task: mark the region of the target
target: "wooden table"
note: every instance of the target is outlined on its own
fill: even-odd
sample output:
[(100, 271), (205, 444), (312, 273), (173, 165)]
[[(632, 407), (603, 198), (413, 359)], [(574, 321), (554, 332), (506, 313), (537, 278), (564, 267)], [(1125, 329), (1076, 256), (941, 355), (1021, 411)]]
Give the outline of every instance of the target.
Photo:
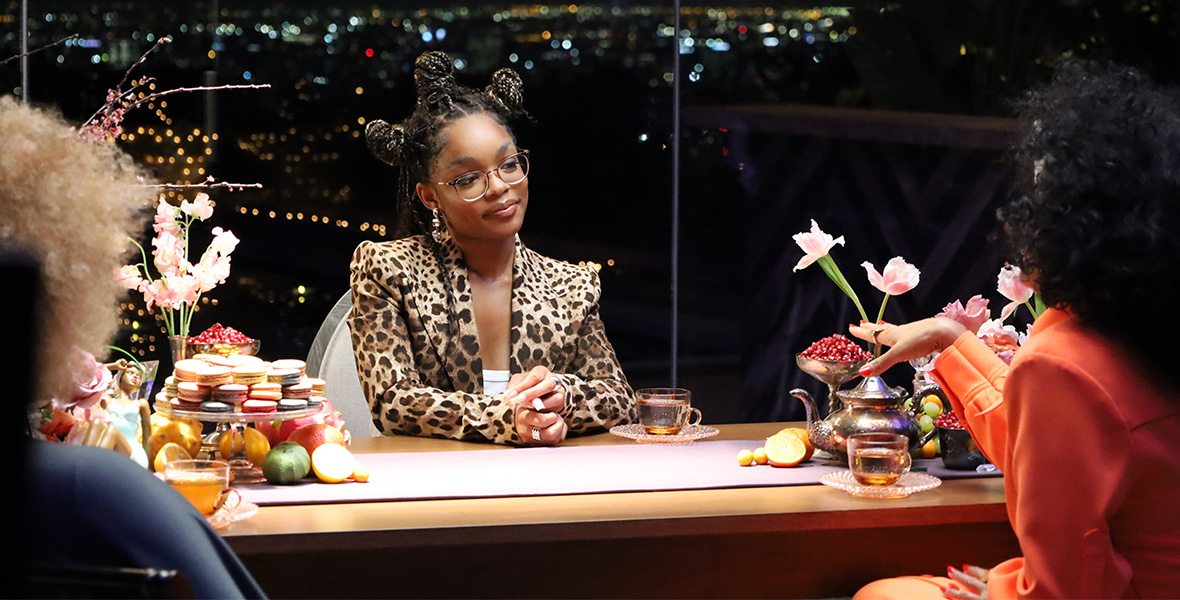
[[(820, 485), (806, 486), (503, 498), (262, 507), (257, 516), (226, 528), (223, 534), (269, 595), (276, 597), (845, 597), (870, 580), (902, 574), (945, 573), (945, 566), (971, 563), (989, 566), (1020, 553), (1005, 512), (1002, 478), (945, 481), (941, 487), (900, 500), (863, 500)], [(421, 438), (392, 437), (355, 440), (355, 453), (487, 450), (492, 446)], [(719, 439), (759, 440), (779, 430), (785, 423), (722, 425)], [(600, 445), (632, 442), (606, 434), (568, 440), (569, 445)]]

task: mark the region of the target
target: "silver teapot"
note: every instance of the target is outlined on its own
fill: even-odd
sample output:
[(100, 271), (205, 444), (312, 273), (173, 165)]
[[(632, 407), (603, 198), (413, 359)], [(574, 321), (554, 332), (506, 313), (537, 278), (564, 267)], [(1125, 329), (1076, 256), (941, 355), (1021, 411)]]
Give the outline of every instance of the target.
[(832, 393), (841, 402), (832, 402), (833, 410), (826, 418), (819, 420), (817, 404), (808, 393), (801, 389), (794, 389), (790, 393), (805, 403), (809, 439), (816, 448), (825, 451), (841, 460), (847, 460), (847, 438), (853, 434), (871, 432), (885, 432), (906, 435), (910, 440), (910, 450), (920, 447), (923, 438), (917, 418), (903, 406), (908, 394), (904, 389), (889, 387), (880, 376), (866, 377), (857, 387), (847, 390), (832, 389)]

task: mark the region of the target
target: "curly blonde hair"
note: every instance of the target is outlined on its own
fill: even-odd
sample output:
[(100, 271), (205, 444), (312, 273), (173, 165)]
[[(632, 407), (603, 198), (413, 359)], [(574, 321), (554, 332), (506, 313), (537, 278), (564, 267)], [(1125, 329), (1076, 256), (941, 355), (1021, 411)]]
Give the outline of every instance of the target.
[(154, 191), (146, 185), (131, 158), (111, 144), (83, 140), (62, 117), (46, 110), (21, 105), (9, 98), (0, 98), (0, 189), (0, 246), (23, 249), (37, 258), (42, 270), (39, 323), (40, 343), (37, 349), (36, 399), (69, 398), (74, 387), (71, 358), (76, 347), (102, 357), (103, 347), (117, 331), (116, 306), (124, 291), (115, 281), (114, 272), (132, 250), (131, 239), (142, 231)]

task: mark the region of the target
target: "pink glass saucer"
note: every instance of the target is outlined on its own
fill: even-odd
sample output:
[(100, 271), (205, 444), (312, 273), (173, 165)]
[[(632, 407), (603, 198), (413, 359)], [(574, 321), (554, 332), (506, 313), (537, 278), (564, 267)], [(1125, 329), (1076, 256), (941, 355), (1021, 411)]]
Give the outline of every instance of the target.
[(609, 432), (614, 435), (634, 440), (642, 444), (682, 444), (717, 435), (719, 430), (712, 427), (697, 425), (686, 426), (679, 433), (662, 435), (648, 434), (641, 424), (629, 424), (612, 427)]
[(869, 498), (903, 498), (915, 493), (932, 489), (941, 485), (941, 479), (924, 473), (909, 472), (901, 476), (895, 484), (887, 486), (872, 486), (859, 483), (850, 471), (845, 470), (827, 474), (821, 477), (820, 482), (825, 485), (842, 490), (854, 496)]

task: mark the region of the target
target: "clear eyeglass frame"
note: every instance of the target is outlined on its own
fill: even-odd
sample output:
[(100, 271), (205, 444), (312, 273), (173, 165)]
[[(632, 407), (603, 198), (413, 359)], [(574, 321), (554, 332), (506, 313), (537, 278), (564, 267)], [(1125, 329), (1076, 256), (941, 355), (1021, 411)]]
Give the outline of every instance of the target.
[[(437, 185), (449, 185), (454, 189), (461, 199), (468, 202), (474, 202), (485, 196), (490, 188), (490, 174), (494, 172), (506, 184), (510, 186), (518, 184), (526, 179), (529, 171), (529, 150), (523, 150), (506, 157), (494, 168), (486, 171), (472, 171), (464, 173), (447, 182), (436, 182)], [(483, 183), (482, 190), (473, 197), (466, 197), (472, 194), (474, 189), (480, 189), (479, 182)], [(478, 177), (467, 185), (461, 181), (470, 177)], [(515, 160), (516, 166), (511, 165)]]

